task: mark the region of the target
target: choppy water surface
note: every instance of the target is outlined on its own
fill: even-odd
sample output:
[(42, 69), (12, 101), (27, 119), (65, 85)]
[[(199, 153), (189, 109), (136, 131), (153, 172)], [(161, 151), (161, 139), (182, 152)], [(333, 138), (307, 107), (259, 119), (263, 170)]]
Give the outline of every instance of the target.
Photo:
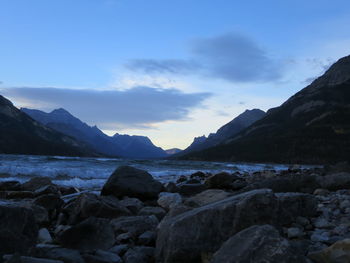
[(11, 155), (0, 155), (0, 181), (11, 180), (25, 181), (34, 176), (46, 176), (51, 178), (57, 184), (73, 186), (83, 189), (94, 190), (100, 189), (107, 179), (116, 168), (122, 165), (127, 165), (146, 170), (157, 179), (163, 182), (175, 180), (179, 175), (188, 175), (198, 171), (214, 173), (223, 171), (232, 172), (236, 171), (247, 172), (251, 172), (264, 169), (272, 169), (279, 170), (288, 169), (288, 165), (243, 164), (220, 162), (179, 161), (177, 160), (131, 160), (107, 158), (89, 158), (71, 157), (49, 156)]

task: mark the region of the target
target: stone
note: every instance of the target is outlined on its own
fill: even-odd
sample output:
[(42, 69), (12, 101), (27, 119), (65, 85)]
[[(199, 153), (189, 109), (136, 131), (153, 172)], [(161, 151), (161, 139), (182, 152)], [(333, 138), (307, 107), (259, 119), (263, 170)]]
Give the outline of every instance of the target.
[(60, 209), (64, 202), (60, 197), (59, 195), (55, 194), (46, 194), (38, 197), (34, 200), (34, 203), (43, 207), (49, 211), (56, 209)]
[(64, 262), (65, 263), (85, 263), (84, 259), (82, 257), (79, 252), (79, 251), (71, 249), (63, 248), (56, 245), (40, 244), (38, 244), (32, 252), (33, 256), (34, 256), (42, 258), (47, 258), (55, 260), (60, 260)]
[(316, 263), (349, 263), (350, 255), (350, 239), (346, 239), (338, 241), (331, 246), (320, 251), (309, 253), (308, 256), (311, 259)]
[(31, 199), (35, 197), (34, 193), (30, 191), (1, 191), (0, 194), (0, 198), (3, 199)]
[(197, 178), (204, 179), (206, 176), (206, 174), (200, 171), (198, 171), (190, 175), (190, 178)]
[(130, 248), (125, 254), (123, 257), (124, 263), (153, 263), (154, 261), (154, 248), (152, 247), (138, 246), (136, 247)]
[(166, 193), (167, 192), (174, 193), (179, 191), (179, 189), (175, 183), (173, 182), (167, 182), (169, 183), (165, 183), (164, 188)]
[(132, 214), (124, 205), (120, 204), (119, 200), (112, 196), (104, 197), (105, 196), (100, 197), (94, 194), (90, 193), (84, 193), (79, 195), (75, 200), (65, 206), (63, 210), (68, 216), (68, 222), (71, 224), (79, 222), (83, 220), (92, 216), (102, 218), (116, 218), (122, 216), (127, 216)]
[(326, 196), (330, 194), (330, 191), (326, 189), (321, 189), (320, 188), (316, 189), (313, 193), (315, 195)]
[(37, 239), (38, 234), (38, 230), (32, 210), (22, 207), (17, 206), (14, 204), (0, 201), (0, 254), (10, 254), (15, 252), (22, 253), (26, 253), (30, 249), (35, 246)]
[(38, 241), (41, 243), (52, 243), (52, 238), (49, 232), (46, 228), (42, 228), (39, 230), (38, 237)]
[(222, 200), (232, 195), (232, 194), (229, 193), (225, 191), (217, 189), (210, 189), (202, 192), (187, 199), (184, 203), (186, 205), (194, 207), (197, 207), (205, 205)]
[(350, 207), (350, 201), (349, 200), (345, 200), (341, 202), (339, 206), (341, 209), (345, 210), (345, 209)]
[(136, 198), (130, 198), (126, 197), (124, 198), (119, 203), (119, 204), (125, 207), (134, 214), (136, 214), (144, 207), (144, 203), (138, 199)]
[(327, 189), (331, 191), (334, 191), (342, 189), (350, 189), (350, 173), (344, 172), (339, 172), (341, 173), (328, 174), (324, 176), (318, 177), (318, 181), (322, 188)]
[(185, 196), (189, 196), (194, 195), (203, 191), (207, 189), (206, 185), (201, 183), (189, 184), (185, 183), (180, 185), (179, 186), (179, 193)]
[(134, 238), (132, 234), (128, 232), (127, 233), (123, 233), (118, 235), (116, 238), (117, 243), (122, 244), (132, 243)]
[(23, 188), (21, 188), (21, 184), (17, 181), (2, 181), (4, 182), (0, 182), (0, 191), (19, 191)]
[(146, 231), (138, 237), (138, 243), (139, 245), (148, 246), (154, 246), (155, 244), (156, 237), (156, 233), (153, 231)]
[(153, 215), (157, 217), (159, 221), (166, 215), (166, 211), (163, 208), (159, 207), (150, 206), (146, 206), (139, 211), (138, 215), (142, 216), (146, 216)]
[(314, 226), (317, 228), (330, 228), (332, 226), (329, 221), (324, 218), (317, 218), (314, 223)]
[[(306, 258), (302, 255), (299, 255), (286, 239), (282, 238), (277, 230), (272, 225), (263, 225), (259, 226), (252, 226), (236, 234), (227, 240), (214, 255), (210, 263), (243, 263), (250, 262), (289, 263), (299, 263), (308, 262)], [(187, 263), (191, 261), (183, 261)]]
[(59, 260), (46, 259), (42, 258), (37, 258), (24, 256), (20, 256), (17, 254), (9, 256), (5, 255), (3, 258), (5, 259), (5, 263), (64, 263), (63, 261)]
[(180, 194), (176, 193), (169, 193), (163, 192), (165, 193), (161, 193), (159, 198), (157, 201), (158, 204), (163, 208), (167, 210), (169, 210), (174, 207), (180, 205), (182, 202), (182, 198)]
[(146, 231), (154, 231), (156, 228), (159, 222), (157, 218), (153, 215), (151, 216), (138, 216), (122, 217), (115, 219), (111, 220), (111, 224), (116, 234), (129, 233), (136, 237), (145, 232)]
[(47, 194), (51, 194), (60, 195), (60, 193), (59, 188), (55, 185), (45, 185), (47, 186), (43, 186), (34, 191), (35, 196), (38, 196)]
[(34, 177), (32, 178), (28, 181), (22, 184), (21, 188), (24, 190), (29, 191), (35, 191), (42, 187), (50, 185), (52, 185), (52, 182), (50, 178), (46, 177), (38, 176), (39, 177)]
[(118, 255), (111, 252), (101, 250), (97, 250), (92, 254), (86, 254), (84, 255), (84, 259), (86, 263), (122, 263), (122, 260)]
[(311, 241), (318, 242), (327, 242), (329, 240), (329, 236), (330, 236), (329, 232), (326, 232), (314, 231), (311, 236), (310, 239)]
[(228, 172), (222, 172), (211, 176), (206, 179), (205, 184), (208, 188), (215, 189), (231, 189), (231, 186), (234, 181), (238, 179), (239, 179), (239, 177), (235, 175), (227, 173)]
[(110, 249), (108, 250), (111, 252), (117, 254), (120, 256), (124, 255), (127, 250), (129, 249), (129, 245), (125, 244), (122, 244), (114, 246)]
[(287, 233), (289, 239), (298, 238), (302, 237), (304, 234), (302, 230), (300, 228), (296, 227), (290, 227), (292, 228), (288, 228)]
[(106, 250), (112, 247), (115, 241), (115, 237), (113, 229), (108, 220), (106, 219), (90, 217), (82, 222), (64, 231), (58, 238), (58, 242), (64, 247), (73, 249), (84, 250), (88, 250), (99, 249)]
[(141, 200), (156, 199), (163, 188), (163, 185), (159, 182), (153, 179), (153, 178), (148, 172), (133, 167), (127, 166), (121, 166), (115, 170), (103, 187), (100, 195), (113, 195), (117, 197), (122, 197), (126, 196), (139, 198)]

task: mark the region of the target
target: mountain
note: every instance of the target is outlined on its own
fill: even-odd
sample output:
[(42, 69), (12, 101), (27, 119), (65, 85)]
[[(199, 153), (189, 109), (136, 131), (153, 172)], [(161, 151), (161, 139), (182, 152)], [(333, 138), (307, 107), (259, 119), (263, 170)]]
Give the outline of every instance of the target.
[(173, 148), (169, 149), (165, 150), (165, 151), (168, 155), (172, 155), (180, 153), (182, 150), (177, 148)]
[(219, 160), (265, 162), (288, 163), (330, 163), (342, 161), (350, 161), (350, 55), (339, 60), (328, 69), (325, 74), (314, 81), (308, 86), (290, 98), (280, 106), (269, 110), (264, 118), (256, 122), (236, 135), (228, 139), (222, 144), (202, 151), (187, 155), (185, 158), (207, 160)]
[(72, 138), (54, 130), (44, 126), (31, 118), (26, 114), (17, 109), (9, 100), (0, 95), (0, 153), (11, 154), (22, 154), (45, 155), (83, 156), (96, 155), (95, 153), (83, 144), (78, 142)]
[(109, 156), (133, 158), (161, 158), (166, 156), (166, 153), (160, 148), (154, 145), (149, 138), (141, 136), (137, 136), (121, 135), (117, 134), (111, 137), (105, 134), (95, 126), (90, 126), (74, 116), (64, 109), (56, 109), (49, 113), (37, 110), (22, 108), (21, 110), (39, 122), (49, 127), (65, 134), (73, 137), (80, 141), (84, 142), (97, 152)]
[(206, 149), (222, 143), (229, 138), (235, 135), (258, 120), (259, 120), (265, 116), (265, 112), (259, 109), (254, 109), (250, 110), (247, 110), (235, 118), (234, 119), (217, 130), (217, 132), (210, 134), (207, 139), (206, 136), (196, 137), (191, 145), (179, 154), (179, 156), (185, 155), (189, 153)]

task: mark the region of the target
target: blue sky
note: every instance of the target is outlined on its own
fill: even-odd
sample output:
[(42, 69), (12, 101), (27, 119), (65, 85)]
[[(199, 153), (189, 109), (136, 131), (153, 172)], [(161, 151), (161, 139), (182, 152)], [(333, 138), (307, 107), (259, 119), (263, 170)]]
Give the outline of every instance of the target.
[(339, 0), (280, 1), (186, 0), (163, 1), (149, 0), (0, 0), (0, 93), (8, 97), (19, 107), (25, 106), (49, 111), (58, 107), (64, 107), (82, 120), (92, 125), (96, 124), (110, 135), (115, 132), (147, 135), (157, 144), (165, 148), (187, 146), (194, 137), (213, 132), (247, 108), (260, 108), (264, 110), (277, 106), (320, 74), (334, 61), (350, 53), (350, 2)]

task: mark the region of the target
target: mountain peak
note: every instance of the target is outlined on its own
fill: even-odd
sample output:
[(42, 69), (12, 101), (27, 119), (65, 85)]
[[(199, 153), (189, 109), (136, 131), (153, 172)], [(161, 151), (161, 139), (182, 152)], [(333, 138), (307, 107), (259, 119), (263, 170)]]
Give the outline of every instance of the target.
[(53, 109), (55, 110), (51, 111), (51, 114), (55, 114), (66, 115), (71, 115), (68, 111), (63, 108), (59, 108), (57, 109)]

